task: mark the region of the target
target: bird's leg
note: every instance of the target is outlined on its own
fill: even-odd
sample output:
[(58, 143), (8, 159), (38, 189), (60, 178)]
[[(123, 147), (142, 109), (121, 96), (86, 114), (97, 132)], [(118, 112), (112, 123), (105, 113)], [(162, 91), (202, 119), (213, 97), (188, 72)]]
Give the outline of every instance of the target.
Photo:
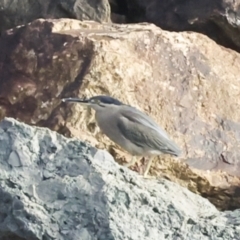
[(137, 161), (138, 160), (136, 156), (132, 156), (131, 161), (125, 164), (124, 165), (124, 166), (129, 167), (133, 166)]
[(146, 178), (147, 178), (147, 175), (151, 166), (152, 162), (154, 157), (152, 157), (154, 156), (150, 157), (149, 162), (148, 160), (147, 166), (144, 172), (143, 177)]

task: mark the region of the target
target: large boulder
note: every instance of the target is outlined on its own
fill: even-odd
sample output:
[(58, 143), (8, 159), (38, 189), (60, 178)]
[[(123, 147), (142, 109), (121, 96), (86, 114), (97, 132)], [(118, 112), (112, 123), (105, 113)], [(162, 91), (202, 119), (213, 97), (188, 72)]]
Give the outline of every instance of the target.
[(0, 33), (6, 30), (17, 26), (26, 24), (38, 18), (72, 18), (80, 20), (91, 20), (101, 22), (110, 22), (110, 6), (108, 0), (48, 0), (0, 0)]
[(117, 164), (106, 151), (98, 150), (83, 142), (73, 139), (68, 139), (45, 128), (30, 127), (13, 119), (6, 118), (0, 124), (0, 238), (7, 240), (13, 239), (17, 240), (54, 239), (63, 240), (67, 239), (76, 240), (112, 240), (117, 239), (131, 240), (182, 239), (186, 240), (211, 239), (238, 239), (240, 234), (240, 213), (238, 209), (232, 212), (220, 212), (207, 200), (177, 185), (166, 180), (146, 180), (137, 174)]
[[(153, 23), (166, 30), (177, 31), (196, 31), (205, 34), (224, 46), (240, 51), (240, 41), (239, 37), (240, 31), (240, 1), (218, 0), (214, 0), (210, 1), (206, 0), (199, 1), (185, 0), (180, 1), (176, 0), (124, 0), (126, 12), (125, 13), (127, 22), (148, 22)], [(116, 2), (118, 3), (121, 1), (110, 1), (111, 5)], [(120, 9), (120, 3), (117, 8)]]
[[(60, 20), (37, 20), (23, 27), (6, 32), (0, 39), (0, 118), (7, 116), (16, 118), (27, 123), (47, 127), (69, 136), (77, 136), (95, 146), (109, 150), (118, 162), (129, 161), (131, 157), (102, 135), (93, 120), (93, 112), (86, 111), (80, 106), (76, 104), (61, 104), (61, 98), (70, 96), (89, 97), (98, 94), (109, 94), (150, 114), (170, 135), (181, 147), (183, 151), (182, 157), (178, 161), (166, 155), (156, 160), (151, 170), (151, 174), (156, 176), (163, 175), (210, 199), (220, 209), (234, 209), (239, 207), (240, 203), (239, 194), (240, 186), (240, 153), (239, 149), (240, 111), (238, 97), (240, 93), (239, 81), (240, 54), (219, 46), (207, 37), (197, 33), (177, 33), (164, 31), (152, 24), (119, 25), (111, 24), (101, 24), (92, 22), (62, 19)], [(144, 160), (140, 166), (136, 166), (135, 170), (141, 171), (141, 167), (146, 165)]]

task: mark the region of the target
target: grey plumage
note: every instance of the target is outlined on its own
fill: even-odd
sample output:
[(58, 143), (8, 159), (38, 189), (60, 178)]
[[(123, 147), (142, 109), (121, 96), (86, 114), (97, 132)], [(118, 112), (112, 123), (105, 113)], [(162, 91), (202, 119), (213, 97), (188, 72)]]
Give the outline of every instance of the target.
[(177, 156), (180, 154), (180, 150), (176, 144), (171, 140), (169, 138), (166, 132), (151, 119), (146, 115), (142, 113), (136, 109), (130, 109), (128, 106), (120, 110), (122, 116), (118, 122), (118, 126), (122, 134), (128, 139), (133, 142), (142, 149), (147, 150), (158, 150), (163, 153), (168, 153)]
[[(144, 113), (131, 106), (125, 104), (116, 99), (106, 96), (95, 96), (89, 99), (69, 98), (62, 99), (65, 102), (76, 102), (91, 107), (96, 111), (95, 116), (97, 123), (104, 134), (108, 136), (112, 141), (119, 145), (134, 156), (149, 156), (160, 155), (161, 153), (174, 155), (175, 156), (179, 156), (181, 152), (180, 148), (171, 140), (166, 132), (151, 118)], [(144, 174), (146, 176), (148, 170), (151, 164), (152, 158)], [(132, 165), (136, 161), (131, 161), (130, 165)]]

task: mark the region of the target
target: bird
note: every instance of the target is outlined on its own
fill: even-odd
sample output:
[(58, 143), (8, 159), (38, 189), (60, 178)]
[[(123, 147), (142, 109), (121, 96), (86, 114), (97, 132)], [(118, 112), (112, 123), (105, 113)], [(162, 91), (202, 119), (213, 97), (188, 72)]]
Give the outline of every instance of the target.
[(148, 157), (150, 158), (144, 171), (143, 175), (146, 179), (154, 157), (155, 155), (168, 154), (178, 157), (181, 153), (181, 149), (179, 147), (157, 123), (149, 116), (145, 113), (130, 105), (124, 103), (115, 98), (105, 95), (99, 95), (89, 98), (63, 98), (62, 102), (67, 102), (78, 103), (84, 106), (89, 107), (95, 110), (95, 119), (100, 129), (107, 137), (132, 155), (131, 161), (124, 166), (128, 167), (132, 166), (143, 157)]

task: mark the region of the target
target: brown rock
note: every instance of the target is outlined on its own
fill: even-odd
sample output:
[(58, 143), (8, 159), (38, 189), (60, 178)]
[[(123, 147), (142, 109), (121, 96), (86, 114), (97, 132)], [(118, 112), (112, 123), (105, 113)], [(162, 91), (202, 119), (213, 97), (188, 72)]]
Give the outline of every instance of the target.
[(9, 31), (0, 39), (0, 116), (11, 116), (28, 123), (49, 127), (68, 136), (76, 136), (91, 143), (96, 146), (108, 149), (116, 158), (120, 162), (129, 160), (129, 155), (116, 146), (100, 133), (93, 120), (92, 111), (86, 111), (76, 104), (64, 104), (60, 102), (60, 98), (72, 96), (88, 97), (98, 94), (108, 94), (147, 112), (161, 125), (182, 148), (183, 154), (180, 160), (174, 159), (166, 155), (157, 160), (151, 170), (153, 175), (164, 175), (169, 178), (208, 198), (220, 209), (233, 209), (239, 207), (240, 201), (239, 193), (240, 159), (239, 143), (240, 137), (239, 78), (240, 54), (219, 46), (214, 42), (201, 34), (193, 33), (172, 33), (162, 30), (151, 24), (122, 25), (106, 24), (100, 24), (93, 22), (81, 22), (76, 20), (62, 19), (60, 20), (37, 20), (26, 26)]

